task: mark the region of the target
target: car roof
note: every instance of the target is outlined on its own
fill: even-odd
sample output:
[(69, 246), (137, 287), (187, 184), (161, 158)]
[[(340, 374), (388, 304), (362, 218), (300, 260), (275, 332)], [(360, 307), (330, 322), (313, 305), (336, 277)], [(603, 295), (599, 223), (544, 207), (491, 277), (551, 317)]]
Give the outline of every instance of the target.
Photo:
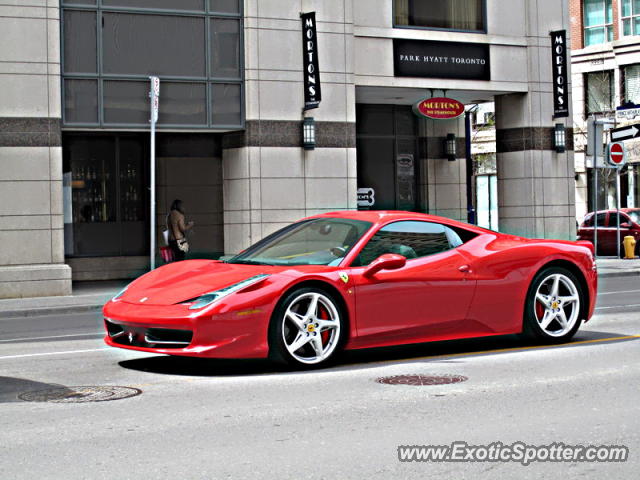
[(416, 212), (387, 210), (341, 210), (337, 211), (324, 213), (308, 217), (309, 218), (339, 218), (366, 221), (376, 224), (386, 224), (396, 221), (415, 220), (436, 222), (452, 226), (456, 226), (479, 233), (487, 233), (486, 229), (473, 225), (447, 218), (434, 215)]

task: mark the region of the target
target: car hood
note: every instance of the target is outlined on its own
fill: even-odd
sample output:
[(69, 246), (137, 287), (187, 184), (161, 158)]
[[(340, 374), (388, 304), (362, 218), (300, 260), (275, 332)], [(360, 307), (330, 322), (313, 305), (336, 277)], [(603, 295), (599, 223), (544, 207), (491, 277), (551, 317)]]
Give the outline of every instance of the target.
[(126, 303), (150, 305), (172, 305), (192, 299), (205, 293), (214, 291), (234, 284), (256, 275), (277, 273), (282, 271), (286, 268), (270, 266), (229, 264), (217, 261), (201, 260), (189, 260), (168, 264), (144, 275), (131, 283), (119, 300)]

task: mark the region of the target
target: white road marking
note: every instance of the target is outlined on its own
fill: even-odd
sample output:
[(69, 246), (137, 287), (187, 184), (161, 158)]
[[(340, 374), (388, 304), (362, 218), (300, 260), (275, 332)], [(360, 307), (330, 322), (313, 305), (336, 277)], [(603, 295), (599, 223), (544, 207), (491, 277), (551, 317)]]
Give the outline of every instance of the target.
[(640, 290), (631, 290), (627, 291), (620, 291), (608, 292), (604, 292), (598, 293), (598, 296), (601, 295), (620, 294), (625, 293), (635, 293), (640, 292)]
[(5, 343), (17, 341), (33, 340), (50, 339), (57, 338), (76, 337), (80, 336), (99, 335), (104, 335), (104, 332), (89, 332), (91, 333), (77, 334), (59, 335), (53, 336), (33, 337), (29, 337), (9, 339), (0, 339), (0, 343)]
[(28, 357), (43, 356), (55, 355), (70, 354), (91, 352), (102, 351), (111, 349), (108, 347), (104, 347), (106, 348), (90, 349), (70, 351), (51, 352), (43, 353), (25, 354), (4, 356), (0, 356), (0, 360), (5, 359), (24, 358)]
[(617, 308), (636, 307), (640, 307), (640, 304), (632, 304), (630, 305), (620, 305), (614, 306), (598, 307), (594, 309), (596, 310), (608, 309)]

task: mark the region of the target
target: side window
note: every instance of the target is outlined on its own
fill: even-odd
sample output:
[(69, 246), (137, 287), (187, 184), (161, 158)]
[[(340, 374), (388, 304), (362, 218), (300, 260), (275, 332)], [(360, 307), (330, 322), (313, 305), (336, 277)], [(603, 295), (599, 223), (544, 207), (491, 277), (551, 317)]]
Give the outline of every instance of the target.
[[(618, 226), (617, 221), (616, 222), (617, 218), (616, 212), (612, 212), (609, 217), (609, 226), (613, 228), (615, 228)], [(620, 213), (619, 217), (621, 223), (631, 223), (630, 218), (624, 213)]]
[(377, 232), (363, 248), (359, 255), (354, 261), (353, 266), (362, 266), (367, 265), (384, 253), (394, 253), (402, 255), (409, 259), (417, 258), (435, 254), (448, 250), (463, 243), (457, 233), (447, 227), (436, 223), (417, 221), (402, 221), (393, 223), (384, 227)]
[[(597, 224), (598, 228), (602, 228), (605, 226), (606, 214), (607, 213), (601, 213), (597, 214)], [(586, 217), (584, 223), (583, 227), (589, 227), (593, 228), (594, 224), (594, 215), (592, 214), (587, 218)]]

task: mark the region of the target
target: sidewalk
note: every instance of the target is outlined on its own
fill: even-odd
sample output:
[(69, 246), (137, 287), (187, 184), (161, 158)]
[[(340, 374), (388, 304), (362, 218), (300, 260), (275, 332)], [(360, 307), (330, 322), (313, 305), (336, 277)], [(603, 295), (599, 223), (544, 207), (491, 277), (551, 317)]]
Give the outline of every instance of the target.
[(640, 281), (640, 258), (628, 260), (613, 258), (598, 258), (597, 260), (598, 274), (600, 278), (614, 277), (619, 276), (636, 276)]
[(37, 297), (9, 299), (0, 299), (0, 318), (57, 314), (75, 313), (100, 309), (105, 303), (122, 289), (129, 281), (124, 280), (120, 281), (78, 282), (73, 284), (71, 296)]
[[(105, 303), (126, 285), (129, 281), (104, 281), (102, 282), (78, 282), (73, 284), (73, 294), (69, 296), (25, 298), (13, 299), (0, 299), (0, 318), (56, 314), (75, 313), (100, 309)], [(630, 260), (624, 260), (612, 258), (601, 258), (597, 260), (599, 278), (630, 276), (636, 276), (640, 281), (640, 259)]]

